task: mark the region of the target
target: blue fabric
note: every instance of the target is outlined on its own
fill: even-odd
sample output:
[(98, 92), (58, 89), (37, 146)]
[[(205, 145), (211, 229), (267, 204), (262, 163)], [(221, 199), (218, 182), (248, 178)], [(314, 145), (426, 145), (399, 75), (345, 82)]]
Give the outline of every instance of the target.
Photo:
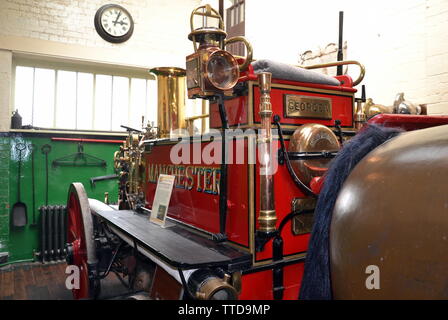
[(272, 78), (286, 80), (310, 83), (315, 83), (328, 85), (339, 86), (340, 82), (336, 78), (326, 75), (310, 70), (266, 59), (261, 59), (251, 63), (254, 69), (254, 73), (267, 72), (272, 73)]
[(314, 211), (315, 219), (309, 244), (299, 298), (307, 300), (327, 300), (332, 299), (332, 294), (330, 274), (329, 247), (329, 232), (333, 209), (339, 192), (344, 182), (352, 170), (361, 159), (378, 146), (400, 133), (403, 130), (392, 128), (387, 128), (375, 125), (368, 125), (347, 143), (333, 160), (326, 175), (323, 187), (318, 199), (315, 212)]

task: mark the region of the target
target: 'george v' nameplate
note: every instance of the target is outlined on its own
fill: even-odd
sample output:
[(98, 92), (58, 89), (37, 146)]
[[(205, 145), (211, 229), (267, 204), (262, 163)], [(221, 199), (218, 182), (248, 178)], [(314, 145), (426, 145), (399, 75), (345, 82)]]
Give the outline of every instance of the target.
[(305, 96), (289, 94), (284, 94), (284, 116), (287, 118), (307, 118), (328, 119), (332, 119), (332, 106), (331, 99), (327, 98)]

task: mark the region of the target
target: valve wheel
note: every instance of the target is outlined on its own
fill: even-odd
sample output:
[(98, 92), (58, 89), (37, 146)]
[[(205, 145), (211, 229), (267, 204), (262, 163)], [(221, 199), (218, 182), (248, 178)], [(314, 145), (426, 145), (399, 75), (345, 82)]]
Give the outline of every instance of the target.
[(76, 265), (79, 269), (79, 288), (72, 289), (73, 299), (94, 299), (99, 293), (99, 281), (95, 278), (97, 261), (93, 236), (93, 224), (92, 217), (86, 191), (81, 183), (71, 183), (69, 190), (67, 204), (68, 221), (67, 240), (68, 253), (67, 264)]

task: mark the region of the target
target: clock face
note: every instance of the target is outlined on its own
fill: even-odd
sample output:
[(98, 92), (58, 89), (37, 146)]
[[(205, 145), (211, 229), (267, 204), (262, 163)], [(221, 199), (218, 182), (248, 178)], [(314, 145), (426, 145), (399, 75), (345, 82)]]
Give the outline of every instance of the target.
[(102, 15), (101, 20), (101, 24), (105, 31), (112, 36), (119, 37), (125, 35), (130, 29), (130, 24), (131, 24), (129, 15), (118, 7), (112, 7), (105, 10)]
[(134, 25), (132, 17), (126, 9), (118, 5), (112, 4), (108, 4), (101, 7), (97, 12), (95, 16), (95, 27), (99, 35), (104, 39), (110, 42), (118, 43), (123, 42), (129, 39), (132, 34)]

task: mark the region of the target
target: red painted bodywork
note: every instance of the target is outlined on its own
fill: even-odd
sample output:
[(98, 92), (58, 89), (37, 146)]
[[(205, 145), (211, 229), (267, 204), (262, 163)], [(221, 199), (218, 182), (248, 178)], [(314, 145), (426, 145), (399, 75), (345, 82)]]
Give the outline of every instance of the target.
[[(258, 161), (254, 164), (248, 164), (248, 147), (250, 139), (256, 139), (255, 133), (260, 121), (258, 113), (260, 96), (256, 78), (251, 65), (248, 71), (242, 74), (239, 82), (247, 84), (248, 93), (225, 101), (225, 106), (230, 127), (251, 128), (253, 135), (249, 137), (240, 135), (238, 141), (243, 141), (244, 161), (240, 164), (235, 164), (236, 157), (232, 157), (233, 163), (228, 165), (228, 205), (226, 232), (230, 243), (253, 254), (253, 268), (243, 273), (240, 299), (255, 299), (260, 300), (273, 299), (273, 273), (269, 266), (272, 261), (272, 240), (267, 243), (260, 253), (254, 250), (255, 232), (258, 226), (257, 219), (259, 208), (260, 181), (258, 172), (260, 167)], [(338, 76), (341, 86), (332, 86), (308, 83), (302, 83), (277, 79), (272, 80), (271, 98), (273, 114), (280, 116), (282, 125), (289, 126), (290, 130), (307, 123), (318, 123), (333, 127), (336, 119), (341, 121), (341, 127), (353, 128), (353, 96), (356, 91), (351, 78), (347, 76)], [(187, 224), (211, 233), (219, 233), (219, 194), (198, 190), (196, 180), (191, 190), (187, 190), (180, 174), (176, 186), (173, 191), (169, 208), (169, 216)], [(284, 266), (283, 299), (297, 300), (304, 270), (304, 259), (296, 259), (307, 251), (310, 234), (294, 235), (291, 231), (291, 220), (282, 230), (284, 260), (292, 262)], [(293, 94), (329, 98), (332, 103), (332, 119), (286, 118), (283, 108), (283, 94)], [(292, 180), (285, 165), (279, 165), (274, 177), (274, 187), (275, 205), (278, 227), (282, 219), (291, 212), (291, 201), (295, 198), (306, 198)], [(368, 122), (391, 127), (400, 127), (406, 130), (413, 130), (440, 125), (448, 124), (448, 116), (421, 116), (381, 114), (374, 117)], [(145, 193), (148, 208), (151, 208), (157, 183), (148, 181), (148, 165), (153, 164), (171, 165), (170, 152), (177, 142), (165, 142), (153, 146), (151, 152), (145, 154), (145, 161), (147, 165)], [(216, 163), (193, 162), (192, 154), (186, 157), (188, 163), (176, 165), (219, 169), (221, 156), (220, 136), (212, 142), (202, 142), (198, 140), (191, 140), (184, 142), (193, 149), (197, 147), (203, 151), (213, 146)], [(210, 128), (220, 128), (221, 122), (217, 104), (210, 104)], [(316, 194), (320, 193), (324, 179), (315, 177), (309, 185)], [(273, 150), (279, 149), (279, 143), (273, 135), (277, 145)], [(231, 149), (235, 155), (236, 146)], [(286, 148), (289, 142), (286, 138)]]
[(448, 116), (441, 116), (419, 115), (395, 114), (379, 114), (369, 119), (368, 123), (382, 125), (388, 127), (400, 128), (406, 131), (410, 131), (448, 124)]
[[(337, 78), (344, 83), (340, 86), (332, 86), (279, 80), (274, 78), (271, 96), (273, 114), (281, 116), (281, 124), (296, 126), (307, 123), (318, 123), (334, 127), (334, 120), (339, 118), (343, 127), (353, 127), (353, 95), (356, 90), (351, 87), (353, 81), (347, 76), (341, 76)], [(248, 165), (248, 138), (244, 138), (244, 164), (228, 164), (228, 196), (227, 233), (229, 241), (252, 253), (254, 267), (258, 267), (272, 260), (272, 240), (267, 243), (261, 252), (255, 252), (254, 243), (259, 207), (260, 180), (258, 172), (260, 164)], [(189, 190), (179, 186), (174, 188), (169, 208), (169, 216), (200, 229), (214, 233), (219, 232), (219, 195), (201, 192), (195, 189)], [(230, 126), (245, 126), (255, 131), (260, 119), (258, 112), (260, 96), (255, 76), (250, 68), (239, 81), (249, 83), (252, 90), (249, 94), (224, 101)], [(330, 98), (332, 102), (332, 119), (285, 118), (283, 110), (283, 94), (294, 94)], [(279, 165), (274, 177), (274, 192), (278, 226), (284, 217), (291, 212), (291, 201), (295, 198), (306, 198), (292, 180), (285, 165)], [(242, 291), (239, 299), (272, 299), (272, 269), (261, 271), (250, 271), (242, 276)], [(310, 234), (294, 235), (291, 231), (291, 220), (283, 227), (284, 259), (293, 259), (306, 252)], [(304, 268), (303, 259), (284, 266), (284, 299), (297, 299)], [(147, 165), (147, 182), (148, 180), (148, 164), (171, 164), (170, 151), (176, 142), (169, 144), (154, 145), (151, 152), (145, 154), (145, 161)], [(156, 188), (156, 183), (148, 181), (145, 188), (147, 207), (151, 208)], [(220, 128), (221, 122), (216, 105), (210, 105), (210, 127)], [(221, 159), (221, 144), (218, 136), (215, 152), (216, 159)], [(193, 141), (186, 144), (193, 145), (201, 144), (202, 151), (210, 142)], [(212, 164), (192, 164), (195, 166), (219, 168), (220, 162)], [(275, 87), (278, 85), (289, 85), (283, 88)], [(277, 144), (276, 151), (280, 146), (279, 141), (275, 140)], [(192, 163), (192, 154), (188, 157)], [(288, 148), (288, 137), (285, 143)]]
[(78, 142), (97, 143), (116, 143), (120, 144), (124, 142), (126, 140), (116, 140), (98, 139), (90, 139), (72, 138), (58, 138), (52, 137), (51, 140), (54, 141), (65, 141)]
[[(272, 278), (272, 270), (266, 270), (258, 272), (243, 275), (242, 280), (242, 290), (239, 298), (242, 300), (273, 300), (272, 287), (273, 280)], [(304, 262), (300, 263), (293, 264), (284, 267), (284, 284), (285, 290), (283, 294), (283, 300), (297, 300), (304, 270)]]
[[(338, 76), (337, 79), (342, 82), (341, 86), (334, 86), (275, 79), (272, 80), (271, 100), (273, 115), (279, 115), (281, 124), (295, 126), (308, 123), (319, 123), (328, 126), (334, 126), (334, 120), (339, 119), (342, 127), (353, 127), (353, 96), (348, 94), (354, 94), (357, 90), (351, 87), (352, 81), (350, 77), (346, 76)], [(260, 101), (260, 94), (257, 83), (257, 77), (250, 66), (249, 72), (239, 80), (245, 82), (253, 84), (249, 89), (248, 95), (245, 95), (226, 101), (225, 104), (229, 125), (230, 127), (258, 124), (260, 123), (260, 117), (258, 113), (258, 109)], [(291, 94), (315, 97), (331, 98), (332, 106), (332, 119), (292, 118), (286, 118), (284, 115), (283, 104), (284, 94)], [(221, 121), (217, 104), (210, 104), (210, 128), (221, 128)], [(252, 113), (252, 119), (249, 117)]]
[[(168, 216), (209, 232), (215, 233), (219, 233), (219, 195), (208, 193), (201, 191), (197, 191), (197, 179), (192, 190), (189, 190), (178, 187), (174, 187), (170, 203)], [(228, 187), (228, 207), (227, 228), (229, 240), (245, 247), (249, 246), (249, 231), (248, 184), (249, 186), (248, 167), (246, 164), (234, 164), (228, 166), (228, 185), (233, 187)], [(155, 146), (152, 152), (145, 156), (146, 163), (165, 164), (171, 164), (170, 157), (170, 150), (173, 144), (169, 145), (165, 145)], [(155, 193), (156, 187), (156, 183), (147, 183), (145, 193), (149, 208), (151, 208)], [(212, 168), (220, 168), (220, 164), (192, 164), (193, 160), (191, 155), (190, 161), (191, 165)], [(215, 148), (217, 160), (221, 158), (221, 146), (220, 142), (210, 142), (215, 144)], [(201, 144), (201, 150), (210, 143), (206, 142), (193, 142)], [(247, 154), (244, 161), (247, 164)], [(247, 148), (247, 142), (244, 143)]]

